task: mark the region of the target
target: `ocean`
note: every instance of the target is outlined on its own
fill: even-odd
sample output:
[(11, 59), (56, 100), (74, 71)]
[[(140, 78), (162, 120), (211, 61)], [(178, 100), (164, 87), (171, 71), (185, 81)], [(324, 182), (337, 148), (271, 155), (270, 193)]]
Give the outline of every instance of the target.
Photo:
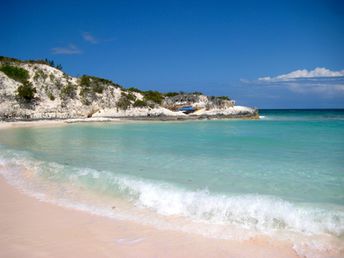
[(47, 128), (32, 127), (4, 129), (0, 131), (0, 175), (10, 183), (30, 195), (42, 200), (112, 218), (152, 225), (158, 228), (189, 232), (219, 239), (248, 239), (261, 235), (290, 242), (298, 254), (315, 257), (325, 251), (343, 252), (344, 244), (344, 110), (260, 110), (261, 120), (227, 120), (168, 122), (81, 123)]

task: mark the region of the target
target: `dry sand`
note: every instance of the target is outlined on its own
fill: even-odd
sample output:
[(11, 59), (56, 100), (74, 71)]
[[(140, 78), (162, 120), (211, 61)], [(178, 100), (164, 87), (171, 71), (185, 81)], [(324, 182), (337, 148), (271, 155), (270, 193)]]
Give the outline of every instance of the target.
[(2, 177), (0, 180), (0, 257), (6, 258), (21, 257), (74, 257), (187, 257), (233, 257), (237, 258), (244, 257), (298, 257), (291, 247), (283, 243), (276, 242), (272, 243), (263, 239), (255, 239), (247, 241), (235, 241), (210, 239), (196, 235), (178, 232), (158, 230), (149, 226), (145, 226), (131, 222), (113, 220), (79, 211), (56, 206), (52, 204), (39, 201), (24, 194), (6, 183)]

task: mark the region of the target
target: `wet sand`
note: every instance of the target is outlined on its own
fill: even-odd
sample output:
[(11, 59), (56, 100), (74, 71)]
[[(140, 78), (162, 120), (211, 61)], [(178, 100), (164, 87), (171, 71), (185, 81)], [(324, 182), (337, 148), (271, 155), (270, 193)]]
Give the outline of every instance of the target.
[(243, 241), (217, 240), (181, 232), (158, 230), (153, 227), (137, 224), (133, 222), (119, 221), (102, 217), (71, 209), (66, 208), (43, 202), (28, 196), (6, 183), (4, 179), (0, 177), (0, 257), (10, 258), (15, 257), (121, 257), (247, 257), (298, 257), (291, 247), (284, 243), (262, 239), (255, 239)]

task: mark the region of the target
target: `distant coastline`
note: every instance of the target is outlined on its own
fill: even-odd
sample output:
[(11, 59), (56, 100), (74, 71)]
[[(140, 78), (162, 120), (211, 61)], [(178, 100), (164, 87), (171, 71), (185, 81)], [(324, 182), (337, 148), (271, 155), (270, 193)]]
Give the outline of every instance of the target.
[(163, 93), (156, 91), (143, 91), (134, 87), (126, 88), (109, 80), (86, 75), (77, 78), (68, 75), (61, 70), (62, 66), (48, 60), (36, 60), (22, 61), (14, 58), (0, 57), (0, 121), (26, 121), (49, 120), (82, 119), (91, 118), (117, 118), (135, 120), (154, 120), (163, 121), (209, 119), (259, 119), (258, 109), (236, 105), (235, 101), (226, 96), (207, 96), (200, 92), (187, 93), (183, 92), (171, 92)]

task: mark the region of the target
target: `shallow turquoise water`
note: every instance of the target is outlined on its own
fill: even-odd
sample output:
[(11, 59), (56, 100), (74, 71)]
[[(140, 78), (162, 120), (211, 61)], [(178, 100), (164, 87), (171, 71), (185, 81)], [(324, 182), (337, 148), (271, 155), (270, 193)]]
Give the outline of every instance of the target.
[(328, 234), (343, 238), (344, 230), (344, 110), (261, 110), (262, 119), (257, 121), (239, 120), (198, 121), (186, 122), (147, 122), (116, 124), (111, 123), (77, 124), (53, 128), (21, 128), (0, 131), (0, 158), (3, 164), (9, 165), (26, 163), (37, 171), (37, 175), (55, 181), (75, 183), (110, 196), (117, 196), (163, 215), (176, 215), (196, 219), (208, 220), (212, 223), (226, 223), (262, 230), (278, 229), (309, 234)]

